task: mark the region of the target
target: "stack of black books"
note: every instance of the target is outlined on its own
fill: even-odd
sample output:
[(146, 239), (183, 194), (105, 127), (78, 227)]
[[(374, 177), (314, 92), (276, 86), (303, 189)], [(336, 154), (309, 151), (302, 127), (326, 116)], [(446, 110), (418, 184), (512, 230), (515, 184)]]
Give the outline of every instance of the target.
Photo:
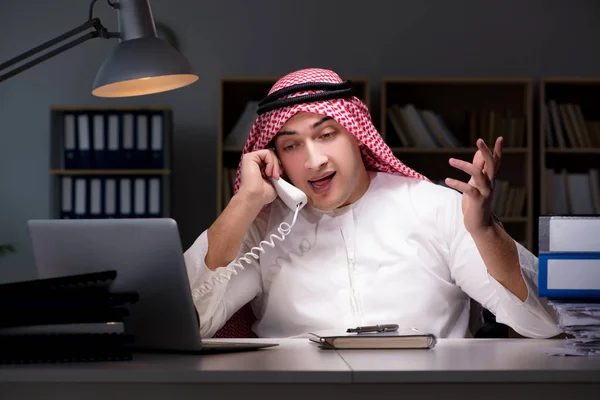
[(126, 319), (130, 312), (128, 306), (138, 301), (138, 294), (134, 292), (111, 292), (111, 286), (117, 275), (116, 271), (101, 272), (11, 283), (0, 285), (0, 364), (71, 362), (132, 360), (130, 345), (135, 338), (125, 330)]

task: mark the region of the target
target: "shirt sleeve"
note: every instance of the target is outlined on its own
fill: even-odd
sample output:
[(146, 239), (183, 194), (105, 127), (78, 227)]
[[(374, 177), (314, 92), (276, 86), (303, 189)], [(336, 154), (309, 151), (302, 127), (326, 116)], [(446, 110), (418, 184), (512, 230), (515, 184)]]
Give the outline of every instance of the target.
[(449, 265), (452, 277), (457, 285), (467, 294), (496, 316), (496, 321), (509, 326), (522, 336), (536, 338), (547, 338), (562, 333), (558, 326), (556, 312), (547, 300), (538, 296), (538, 258), (516, 241), (521, 273), (526, 284), (528, 292), (526, 300), (522, 301), (490, 275), (472, 237), (465, 228), (462, 211), (460, 194), (455, 196), (453, 204), (447, 216), (449, 239)]
[[(218, 267), (214, 272), (205, 265), (205, 259), (208, 249), (208, 242), (207, 229), (202, 233), (184, 254), (185, 262), (193, 300), (200, 322), (200, 331), (201, 337), (211, 337), (226, 323), (229, 318), (243, 306), (262, 293), (262, 283), (258, 259), (247, 253), (261, 241), (266, 229), (267, 221), (264, 209), (262, 210), (245, 235), (236, 258), (226, 266)], [(252, 253), (257, 256), (261, 253), (254, 249)]]

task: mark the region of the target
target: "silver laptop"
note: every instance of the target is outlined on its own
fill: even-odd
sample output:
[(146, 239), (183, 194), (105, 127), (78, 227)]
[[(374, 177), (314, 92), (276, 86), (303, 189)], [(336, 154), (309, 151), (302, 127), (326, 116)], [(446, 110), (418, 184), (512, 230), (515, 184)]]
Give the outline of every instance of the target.
[(236, 342), (213, 339), (206, 340), (200, 338), (198, 315), (193, 303), (177, 225), (173, 219), (71, 219), (29, 220), (27, 225), (39, 278), (50, 278), (110, 270), (117, 270), (117, 276), (111, 287), (112, 291), (137, 291), (140, 300), (130, 306), (130, 314), (125, 321), (126, 331), (135, 335), (134, 348), (139, 350), (202, 353), (215, 353), (250, 350), (275, 346), (275, 343)]

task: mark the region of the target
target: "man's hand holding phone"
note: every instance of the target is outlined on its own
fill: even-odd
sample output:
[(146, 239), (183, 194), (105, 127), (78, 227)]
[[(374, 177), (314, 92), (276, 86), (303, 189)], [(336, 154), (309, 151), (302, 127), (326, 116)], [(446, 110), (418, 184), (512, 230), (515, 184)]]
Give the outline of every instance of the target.
[(248, 153), (243, 156), (241, 166), (241, 180), (239, 190), (232, 198), (227, 206), (208, 230), (208, 249), (205, 259), (206, 266), (212, 270), (228, 265), (236, 256), (240, 248), (243, 238), (253, 221), (265, 204), (273, 202), (277, 196), (277, 192), (268, 179), (270, 177), (279, 178), (282, 173), (282, 167), (273, 150), (265, 149)]
[(267, 178), (272, 177), (277, 180), (281, 177), (283, 170), (279, 160), (273, 150), (269, 149), (264, 149), (244, 154), (242, 159), (241, 170), (241, 180), (238, 193), (246, 198), (249, 202), (259, 202), (261, 206), (273, 202), (277, 196), (277, 192)]

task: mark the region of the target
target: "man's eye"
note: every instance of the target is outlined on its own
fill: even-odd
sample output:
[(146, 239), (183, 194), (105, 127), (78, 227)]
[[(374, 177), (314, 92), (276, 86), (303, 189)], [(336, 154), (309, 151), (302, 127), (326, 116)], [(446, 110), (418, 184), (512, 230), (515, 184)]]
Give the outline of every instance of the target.
[(293, 144), (285, 146), (283, 148), (284, 151), (289, 151), (291, 150), (296, 146)]
[(320, 136), (322, 137), (320, 138), (327, 139), (331, 137), (336, 133), (334, 132), (330, 132), (326, 133)]

